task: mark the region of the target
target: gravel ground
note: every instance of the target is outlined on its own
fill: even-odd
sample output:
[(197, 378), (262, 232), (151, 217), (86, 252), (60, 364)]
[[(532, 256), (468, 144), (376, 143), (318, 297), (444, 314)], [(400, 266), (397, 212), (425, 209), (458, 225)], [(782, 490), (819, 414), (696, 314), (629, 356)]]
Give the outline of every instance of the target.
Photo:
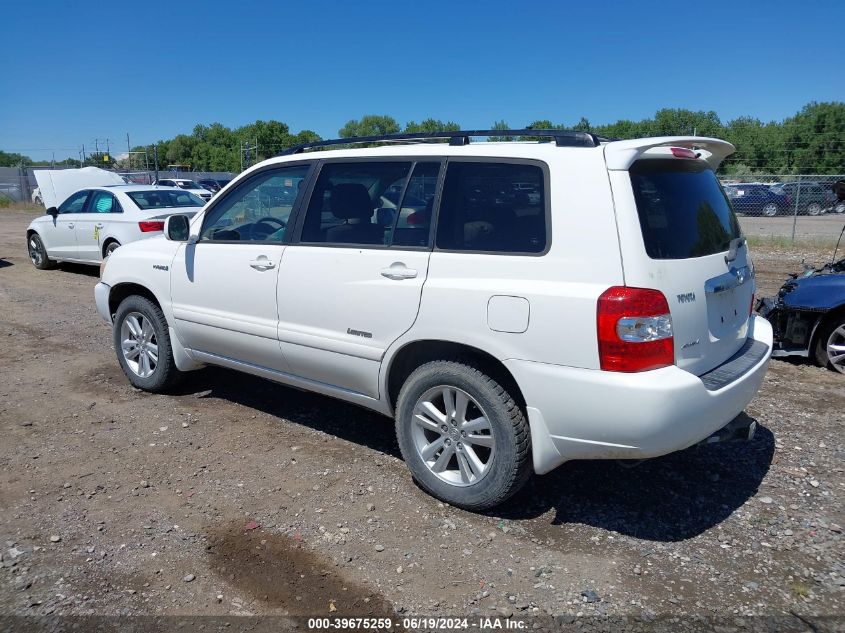
[[(471, 514), (439, 503), (415, 487), (400, 458), (390, 420), (346, 404), (219, 368), (192, 373), (175, 395), (149, 395), (128, 386), (112, 351), (110, 329), (97, 316), (92, 299), (97, 269), (71, 265), (39, 272), (27, 260), (23, 233), (32, 213), (0, 212), (0, 500), (0, 615), (198, 615), (352, 616), (411, 615), (536, 618), (556, 616), (727, 617), (735, 631), (762, 615), (788, 616), (799, 629), (820, 616), (843, 615), (845, 560), (842, 541), (845, 385), (841, 375), (800, 362), (773, 361), (761, 392), (745, 412), (761, 426), (753, 442), (692, 449), (629, 468), (608, 462), (570, 462), (546, 476), (534, 478), (518, 497), (493, 513)], [(786, 251), (755, 254), (761, 294), (771, 294), (802, 257), (820, 259), (829, 253)]]
[(776, 236), (791, 237), (794, 223), (796, 239), (834, 244), (839, 236), (845, 222), (845, 215), (832, 213), (816, 216), (800, 215), (796, 217), (790, 216), (763, 217), (759, 216), (738, 216), (740, 224), (745, 235), (764, 237)]

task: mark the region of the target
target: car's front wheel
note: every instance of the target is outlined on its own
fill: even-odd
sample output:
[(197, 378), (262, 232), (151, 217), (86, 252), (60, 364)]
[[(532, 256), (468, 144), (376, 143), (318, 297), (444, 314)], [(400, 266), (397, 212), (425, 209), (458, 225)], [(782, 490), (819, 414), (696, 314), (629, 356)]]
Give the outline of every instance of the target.
[(56, 263), (49, 258), (46, 249), (40, 236), (36, 233), (32, 233), (27, 240), (28, 253), (31, 261), (35, 267), (41, 270), (45, 270), (53, 267)]
[(777, 216), (779, 212), (779, 208), (777, 204), (772, 202), (765, 204), (762, 208), (762, 213), (764, 216), (771, 217)]
[(461, 361), (434, 361), (419, 367), (408, 377), (399, 394), (396, 411), (397, 437), (402, 454), (414, 478), (422, 488), (434, 496), (453, 505), (471, 510), (482, 510), (499, 505), (520, 489), (531, 475), (529, 426), (523, 412), (507, 389), (479, 368)]
[(118, 360), (125, 374), (133, 386), (151, 392), (162, 392), (173, 386), (178, 380), (181, 374), (175, 364), (166, 320), (159, 306), (142, 296), (132, 295), (121, 302), (115, 315), (113, 332), (114, 344)]
[(839, 314), (828, 318), (821, 326), (816, 342), (815, 357), (817, 364), (823, 367), (828, 367), (845, 374), (845, 314)]

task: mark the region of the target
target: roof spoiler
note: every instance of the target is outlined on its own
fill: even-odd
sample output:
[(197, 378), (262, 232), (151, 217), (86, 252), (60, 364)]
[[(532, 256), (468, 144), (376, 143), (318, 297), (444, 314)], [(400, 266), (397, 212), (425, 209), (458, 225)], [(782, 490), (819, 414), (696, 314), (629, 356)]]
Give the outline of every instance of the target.
[(714, 138), (687, 136), (666, 136), (640, 139), (616, 141), (608, 143), (604, 146), (606, 163), (609, 170), (628, 170), (632, 164), (650, 149), (661, 147), (680, 147), (693, 150), (715, 170), (726, 157), (734, 153), (735, 147), (726, 141)]

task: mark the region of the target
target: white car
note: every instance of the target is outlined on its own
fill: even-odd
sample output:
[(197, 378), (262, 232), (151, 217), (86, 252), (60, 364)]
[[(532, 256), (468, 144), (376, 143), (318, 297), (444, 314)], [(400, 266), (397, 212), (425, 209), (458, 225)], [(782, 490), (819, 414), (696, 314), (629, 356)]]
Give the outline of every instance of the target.
[(172, 213), (194, 214), (205, 202), (188, 192), (179, 189), (142, 185), (116, 185), (112, 186), (86, 188), (74, 193), (58, 206), (47, 209), (47, 214), (32, 221), (26, 231), (28, 251), (31, 261), (38, 269), (48, 269), (57, 261), (98, 264), (120, 246), (139, 239), (161, 235), (166, 217)]
[[(182, 373), (208, 364), (231, 368), (354, 403), (394, 418), (401, 453), (416, 482), (433, 496), (474, 511), (497, 505), (516, 492), (532, 473), (543, 474), (572, 459), (643, 459), (722, 439), (751, 438), (757, 423), (738, 415), (758, 391), (772, 352), (772, 328), (753, 313), (754, 271), (740, 227), (713, 171), (734, 148), (722, 140), (697, 137), (666, 137), (611, 142), (584, 132), (517, 130), (508, 134), (552, 137), (554, 142), (469, 143), (469, 136), (502, 135), (503, 131), (438, 133), (451, 142), (332, 150), (333, 141), (322, 141), (263, 162), (246, 171), (192, 219), (171, 215), (162, 238), (121, 247), (105, 264), (94, 294), (99, 313), (113, 326), (116, 356), (131, 384), (152, 392), (167, 390)], [(405, 201), (432, 183), (434, 198), (406, 213)], [(539, 196), (507, 196), (517, 183)], [(281, 187), (297, 192), (290, 199), (265, 195)], [(385, 192), (399, 192), (394, 209), (384, 209)]]
[(188, 191), (206, 201), (210, 200), (214, 193), (204, 188), (192, 180), (175, 178), (169, 178), (167, 179), (160, 179), (154, 182), (153, 185), (172, 187), (176, 187)]

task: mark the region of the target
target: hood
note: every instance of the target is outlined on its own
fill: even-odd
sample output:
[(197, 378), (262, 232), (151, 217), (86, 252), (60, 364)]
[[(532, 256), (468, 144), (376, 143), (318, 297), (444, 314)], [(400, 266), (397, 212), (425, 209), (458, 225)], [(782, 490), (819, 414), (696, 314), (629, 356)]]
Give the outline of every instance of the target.
[(845, 274), (835, 274), (820, 274), (787, 281), (780, 290), (779, 297), (785, 307), (799, 309), (814, 311), (826, 311), (845, 304)]
[(125, 184), (123, 178), (118, 174), (95, 167), (87, 167), (76, 169), (54, 170), (34, 170), (34, 175), (41, 193), (42, 200), (46, 208), (56, 207), (63, 202), (72, 194), (84, 188), (119, 184)]

